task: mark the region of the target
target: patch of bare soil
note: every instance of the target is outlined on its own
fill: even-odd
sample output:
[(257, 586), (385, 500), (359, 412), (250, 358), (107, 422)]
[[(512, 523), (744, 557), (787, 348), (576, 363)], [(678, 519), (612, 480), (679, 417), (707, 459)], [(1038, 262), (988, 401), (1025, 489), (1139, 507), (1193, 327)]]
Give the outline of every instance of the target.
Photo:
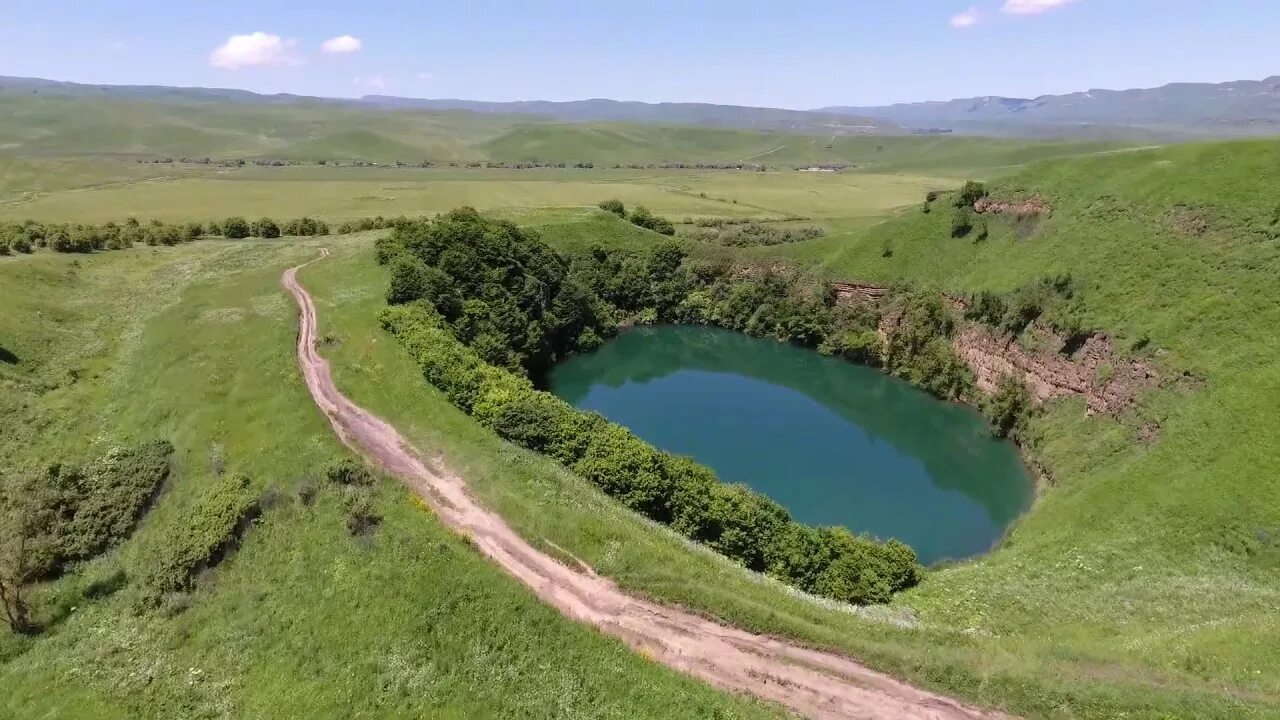
[(986, 197), (975, 201), (974, 207), (975, 212), (987, 214), (1003, 214), (1024, 217), (1030, 216), (1047, 215), (1051, 213), (1051, 209), (1046, 202), (1038, 198), (1013, 201), (1002, 201)]
[(565, 616), (589, 624), (617, 638), (656, 661), (729, 691), (751, 695), (813, 718), (948, 720), (1009, 717), (1003, 714), (987, 711), (914, 687), (866, 667), (852, 659), (725, 626), (683, 610), (628, 595), (607, 578), (573, 569), (539, 550), (515, 533), (503, 520), (472, 497), (462, 479), (438, 462), (427, 462), (394, 428), (348, 399), (334, 386), (328, 363), (316, 350), (316, 310), (311, 298), (296, 278), (300, 266), (286, 270), (281, 281), (299, 305), (298, 364), (313, 398), (343, 442), (401, 480), (426, 502), (446, 525), (470, 539), (476, 548)]

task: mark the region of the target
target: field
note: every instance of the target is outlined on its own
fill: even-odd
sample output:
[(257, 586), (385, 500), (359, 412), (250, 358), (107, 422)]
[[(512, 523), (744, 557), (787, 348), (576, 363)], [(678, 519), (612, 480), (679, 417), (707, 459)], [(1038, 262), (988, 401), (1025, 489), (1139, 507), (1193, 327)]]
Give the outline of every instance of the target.
[[(29, 154), (3, 161), (1, 220), (87, 221), (314, 215), (329, 219), (433, 213), (466, 203), (533, 226), (561, 250), (581, 250), (594, 243), (640, 250), (655, 236), (590, 208), (610, 196), (667, 216), (808, 217), (829, 230), (826, 238), (739, 252), (812, 267), (834, 278), (918, 283), (952, 291), (1007, 290), (1043, 275), (1070, 272), (1083, 292), (1087, 321), (1122, 351), (1148, 358), (1167, 381), (1120, 419), (1086, 416), (1079, 401), (1056, 403), (1034, 422), (1041, 456), (1055, 478), (998, 551), (935, 571), (888, 607), (853, 609), (798, 596), (637, 518), (551, 462), (503, 443), (447, 403), (376, 323), (388, 277), (373, 261), (372, 234), (312, 241), (202, 241), (176, 248), (0, 258), (0, 419), (0, 470), (87, 457), (116, 444), (167, 436), (179, 448), (174, 480), (132, 541), (38, 592), (51, 629), (38, 640), (0, 634), (0, 706), (18, 717), (277, 716), (728, 717), (772, 716), (773, 710), (710, 691), (552, 613), (447, 531), (390, 480), (377, 487), (380, 528), (367, 538), (348, 535), (340, 494), (326, 489), (312, 507), (300, 502), (297, 489), (343, 452), (298, 379), (292, 356), (295, 314), (278, 285), (280, 271), (329, 247), (333, 256), (304, 270), (339, 387), (454, 468), (525, 537), (569, 552), (628, 588), (745, 626), (837, 649), (921, 685), (1036, 718), (1274, 717), (1280, 714), (1280, 513), (1275, 502), (1280, 371), (1272, 328), (1279, 324), (1276, 202), (1280, 153), (1274, 143), (1252, 142), (1139, 149), (926, 138), (840, 138), (828, 150), (869, 166), (841, 173), (638, 170), (491, 170), (297, 167), (220, 170)], [(132, 576), (186, 517), (193, 491), (215, 478), (214, 456), (282, 495), (232, 557), (166, 613), (135, 614), (127, 591), (94, 600), (87, 588), (119, 569)], [(675, 129), (515, 125), (479, 129), (466, 147), (513, 156), (587, 148), (620, 162), (649, 145), (647, 161), (689, 146), (716, 158), (778, 147), (750, 132), (708, 137)], [(996, 199), (1041, 198), (1053, 213), (1024, 221), (992, 216), (986, 240), (950, 238), (947, 196), (920, 213), (925, 191), (952, 189), (967, 174), (992, 179)]]
[(209, 171), (193, 177), (114, 184), (99, 188), (52, 191), (0, 206), (0, 219), (19, 220), (27, 218), (90, 223), (123, 220), (128, 217), (174, 221), (218, 219), (230, 215), (285, 218), (309, 215), (331, 220), (382, 216), (434, 214), (462, 205), (510, 213), (568, 208), (591, 208), (604, 199), (617, 198), (630, 206), (644, 205), (677, 221), (689, 216), (777, 217), (789, 214), (827, 218), (874, 218), (922, 197), (927, 189), (947, 187), (955, 181), (925, 175), (769, 173), (702, 171), (558, 170), (467, 170), (337, 168), (301, 167)]

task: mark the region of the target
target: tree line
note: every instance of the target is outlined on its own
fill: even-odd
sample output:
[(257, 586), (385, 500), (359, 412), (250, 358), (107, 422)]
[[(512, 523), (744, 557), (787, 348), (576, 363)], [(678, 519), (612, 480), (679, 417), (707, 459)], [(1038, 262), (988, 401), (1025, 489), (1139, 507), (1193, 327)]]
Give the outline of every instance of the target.
[[(770, 168), (765, 164), (735, 161), (723, 162), (690, 161), (634, 162), (600, 162), (591, 160), (561, 161), (522, 160), (518, 161), (488, 160), (465, 160), (439, 161), (423, 159), (380, 162), (367, 160), (316, 159), (312, 160), (270, 158), (241, 158), (181, 157), (164, 156), (148, 158), (135, 158), (137, 164), (168, 164), (201, 165), (220, 167), (288, 167), (311, 166), (344, 167), (425, 168), (443, 167), (473, 169), (589, 169), (597, 168), (647, 170), (664, 169), (730, 170), (764, 172)], [(814, 166), (795, 166), (799, 169)], [(847, 165), (831, 166), (843, 168)]]
[(224, 237), (228, 239), (262, 238), (271, 239), (289, 236), (322, 236), (385, 229), (397, 224), (411, 222), (405, 217), (385, 218), (381, 216), (361, 218), (331, 225), (321, 220), (309, 217), (296, 218), (280, 222), (268, 217), (249, 220), (237, 215), (222, 220), (206, 222), (167, 223), (155, 220), (144, 223), (132, 217), (123, 223), (108, 222), (103, 224), (44, 223), (28, 220), (18, 223), (0, 223), (0, 256), (46, 249), (56, 252), (79, 253), (122, 249), (138, 246), (173, 246), (206, 237)]

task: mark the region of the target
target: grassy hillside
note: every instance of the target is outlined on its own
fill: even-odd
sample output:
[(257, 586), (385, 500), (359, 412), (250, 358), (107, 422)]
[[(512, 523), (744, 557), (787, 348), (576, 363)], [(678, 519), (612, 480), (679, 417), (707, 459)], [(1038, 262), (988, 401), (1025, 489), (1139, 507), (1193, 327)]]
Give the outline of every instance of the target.
[(1010, 140), (990, 138), (931, 136), (819, 136), (688, 127), (667, 127), (632, 124), (563, 124), (541, 123), (520, 125), (479, 145), (488, 157), (512, 160), (590, 159), (599, 162), (652, 162), (656, 161), (723, 162), (743, 161), (785, 166), (815, 163), (850, 164), (876, 171), (945, 171), (951, 174), (978, 173), (1037, 160), (1113, 149), (1124, 146), (1116, 143)]
[(471, 145), (501, 132), (511, 124), (508, 118), (453, 112), (390, 111), (316, 102), (269, 105), (218, 100), (202, 101), (133, 101), (104, 98), (0, 94), (0, 151), (24, 155), (125, 155), (209, 157), (220, 158), (251, 157), (307, 159), (358, 159), (387, 162), (398, 160), (451, 160), (472, 158)]
[[(0, 464), (6, 480), (18, 466), (81, 458), (121, 443), (164, 436), (178, 448), (171, 480), (132, 541), (38, 591), (39, 616), (49, 627), (36, 639), (0, 633), (0, 712), (7, 717), (423, 717), (773, 717), (775, 713), (655, 666), (623, 646), (558, 616), (451, 533), (394, 483), (380, 484), (371, 497), (381, 521), (371, 534), (354, 536), (348, 531), (344, 493), (317, 480), (324, 464), (345, 454), (297, 375), (293, 354), (296, 312), (278, 286), (281, 269), (316, 255), (315, 243), (205, 243), (179, 248), (121, 251), (79, 258), (46, 254), (17, 259), (0, 267), (0, 342), (17, 361), (0, 363), (4, 426), (19, 431), (0, 436)], [(235, 473), (246, 473), (267, 507), (235, 554), (200, 579), (194, 591), (168, 597), (159, 610), (138, 610), (136, 593), (158, 551), (200, 519), (192, 502), (206, 488)], [(369, 239), (329, 239), (331, 247), (367, 248)], [(307, 487), (319, 487), (313, 502), (302, 499)]]

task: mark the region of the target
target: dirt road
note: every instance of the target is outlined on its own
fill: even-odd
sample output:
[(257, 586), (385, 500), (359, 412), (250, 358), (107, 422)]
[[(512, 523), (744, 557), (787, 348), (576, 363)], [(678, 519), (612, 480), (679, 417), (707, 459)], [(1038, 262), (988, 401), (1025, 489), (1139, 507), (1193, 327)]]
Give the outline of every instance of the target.
[(561, 613), (616, 637), (656, 661), (724, 689), (778, 703), (805, 717), (822, 718), (963, 720), (1008, 718), (1000, 713), (988, 712), (918, 689), (848, 659), (728, 627), (675, 608), (629, 596), (608, 579), (583, 568), (571, 569), (522, 540), (499, 516), (474, 500), (463, 481), (437, 462), (426, 460), (390, 425), (350, 401), (335, 388), (327, 361), (316, 352), (317, 315), (311, 298), (296, 278), (300, 266), (286, 270), (281, 281), (297, 302), (300, 312), (297, 353), (300, 369), (313, 398), (344, 443), (398, 477), (432, 507), (444, 523), (470, 537), (477, 548)]

